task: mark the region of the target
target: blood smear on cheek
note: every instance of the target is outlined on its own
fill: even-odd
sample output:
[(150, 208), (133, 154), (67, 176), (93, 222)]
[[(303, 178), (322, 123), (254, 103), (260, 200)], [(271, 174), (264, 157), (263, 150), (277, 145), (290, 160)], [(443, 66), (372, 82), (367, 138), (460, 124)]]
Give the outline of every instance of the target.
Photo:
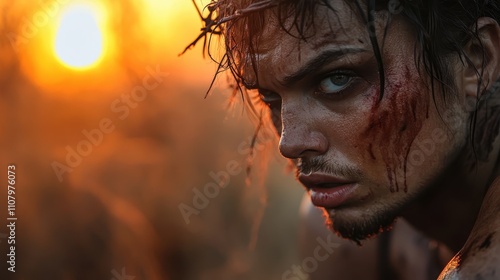
[(369, 123), (366, 129), (361, 136), (361, 141), (366, 142), (367, 139), (369, 142), (366, 146), (367, 151), (372, 160), (378, 160), (376, 155), (380, 155), (385, 164), (391, 192), (399, 192), (401, 179), (397, 177), (398, 171), (401, 170), (404, 178), (402, 178), (405, 193), (408, 189), (406, 178), (408, 155), (412, 144), (422, 127), (423, 121), (427, 116), (429, 101), (425, 91), (420, 87), (415, 88), (416, 85), (420, 84), (418, 80), (412, 76), (410, 71), (407, 67), (403, 74), (396, 74), (387, 77), (389, 82), (384, 90), (384, 95), (381, 99), (379, 87), (372, 96), (372, 107), (369, 118)]

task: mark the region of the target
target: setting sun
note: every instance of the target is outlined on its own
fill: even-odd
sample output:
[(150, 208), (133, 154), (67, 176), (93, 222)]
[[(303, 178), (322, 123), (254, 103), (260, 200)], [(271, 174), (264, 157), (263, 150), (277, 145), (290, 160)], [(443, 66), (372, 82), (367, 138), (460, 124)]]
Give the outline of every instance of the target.
[(57, 58), (61, 63), (70, 68), (82, 70), (90, 68), (98, 64), (104, 55), (104, 36), (102, 28), (99, 23), (97, 8), (86, 4), (75, 4), (66, 10), (61, 19), (56, 35), (54, 50)]

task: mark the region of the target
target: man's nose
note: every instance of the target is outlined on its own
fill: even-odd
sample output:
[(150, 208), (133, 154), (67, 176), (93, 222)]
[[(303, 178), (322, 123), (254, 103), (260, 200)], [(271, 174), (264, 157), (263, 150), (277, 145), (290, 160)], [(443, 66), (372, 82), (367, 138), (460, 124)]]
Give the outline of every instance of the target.
[(311, 113), (299, 107), (297, 108), (282, 106), (282, 128), (279, 145), (280, 152), (285, 157), (292, 159), (304, 157), (321, 155), (326, 153), (328, 149), (328, 141), (325, 135), (320, 130), (315, 128), (321, 127), (320, 120)]

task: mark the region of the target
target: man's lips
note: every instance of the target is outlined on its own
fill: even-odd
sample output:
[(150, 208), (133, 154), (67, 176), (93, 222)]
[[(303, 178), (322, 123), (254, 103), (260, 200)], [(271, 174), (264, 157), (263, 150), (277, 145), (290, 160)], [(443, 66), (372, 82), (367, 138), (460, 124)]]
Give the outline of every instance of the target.
[(351, 181), (341, 178), (325, 174), (315, 173), (309, 175), (301, 174), (298, 177), (299, 180), (310, 192), (312, 202), (315, 206), (327, 208), (335, 208), (340, 206), (348, 201), (357, 186), (356, 182)]

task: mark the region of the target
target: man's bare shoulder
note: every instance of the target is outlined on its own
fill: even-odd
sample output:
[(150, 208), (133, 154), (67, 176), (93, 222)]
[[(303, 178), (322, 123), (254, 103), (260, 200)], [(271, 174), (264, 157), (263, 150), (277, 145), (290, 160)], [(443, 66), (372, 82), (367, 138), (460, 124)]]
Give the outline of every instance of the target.
[(438, 280), (473, 279), (480, 279), (484, 280), (495, 279), (500, 279), (500, 177), (498, 177), (487, 192), (475, 225), (467, 241), (462, 249), (448, 264), (440, 276)]

